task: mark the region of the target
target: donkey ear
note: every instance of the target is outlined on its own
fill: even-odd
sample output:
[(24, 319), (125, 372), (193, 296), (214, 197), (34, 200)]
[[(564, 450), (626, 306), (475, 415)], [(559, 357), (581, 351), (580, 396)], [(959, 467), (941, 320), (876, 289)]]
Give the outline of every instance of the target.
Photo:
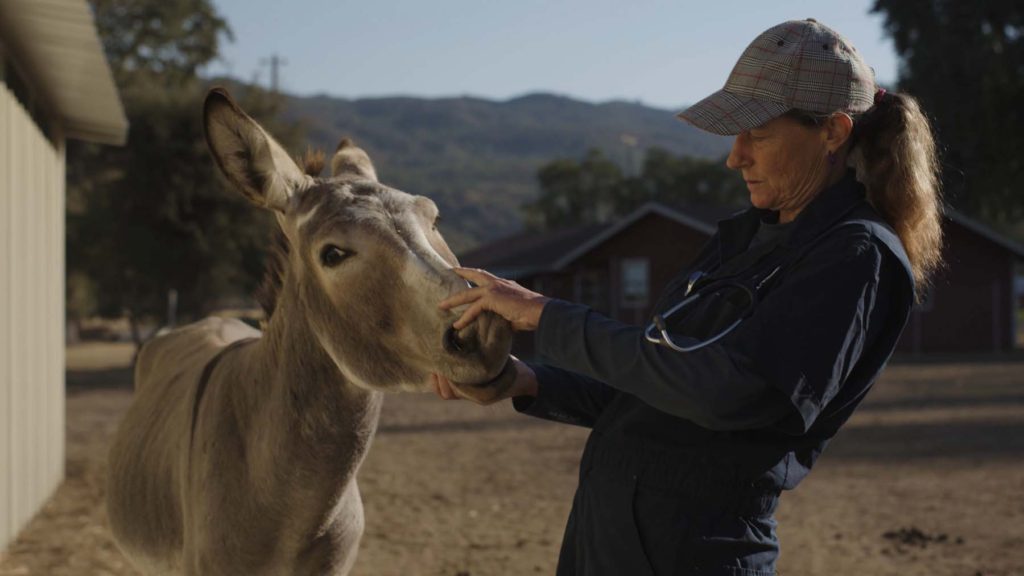
[(222, 172), (250, 201), (260, 206), (273, 209), (283, 213), (287, 208), (289, 200), (295, 192), (311, 184), (312, 178), (304, 173), (283, 148), (237, 105), (226, 90), (220, 87), (209, 90), (204, 103), (204, 129), (208, 147)]
[(332, 176), (352, 175), (372, 180), (378, 181), (374, 166), (366, 152), (355, 144), (348, 138), (343, 138), (339, 144), (331, 161)]

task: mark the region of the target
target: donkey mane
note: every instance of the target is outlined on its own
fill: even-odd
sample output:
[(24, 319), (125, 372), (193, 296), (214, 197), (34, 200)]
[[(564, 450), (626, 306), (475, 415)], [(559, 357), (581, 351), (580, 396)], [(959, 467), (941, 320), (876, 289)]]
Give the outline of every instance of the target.
[[(288, 239), (280, 227), (275, 226), (271, 236), (271, 244), (265, 256), (265, 263), (264, 274), (260, 284), (253, 295), (264, 312), (264, 323), (268, 323), (276, 309), (279, 294), (284, 284), (284, 276), (287, 271), (287, 265), (290, 249)], [(262, 328), (266, 328), (265, 324)]]
[(297, 164), (303, 167), (303, 172), (310, 176), (319, 177), (326, 164), (326, 154), (321, 150), (308, 147), (303, 157), (295, 159)]

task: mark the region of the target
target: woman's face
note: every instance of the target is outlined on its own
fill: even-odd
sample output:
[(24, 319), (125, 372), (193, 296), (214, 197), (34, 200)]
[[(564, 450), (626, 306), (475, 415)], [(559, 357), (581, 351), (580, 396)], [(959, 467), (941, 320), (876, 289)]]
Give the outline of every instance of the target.
[(791, 221), (827, 184), (832, 171), (827, 160), (828, 130), (822, 127), (807, 126), (790, 117), (782, 116), (769, 121), (762, 125), (737, 135), (726, 163), (729, 168), (741, 171), (750, 193), (752, 204), (758, 208), (779, 211), (781, 223)]

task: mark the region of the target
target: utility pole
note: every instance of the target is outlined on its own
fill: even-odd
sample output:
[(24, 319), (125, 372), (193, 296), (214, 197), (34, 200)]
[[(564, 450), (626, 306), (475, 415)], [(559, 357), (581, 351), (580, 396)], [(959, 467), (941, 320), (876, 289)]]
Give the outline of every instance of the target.
[(276, 54), (272, 54), (270, 58), (265, 58), (260, 61), (261, 66), (269, 66), (271, 71), (271, 79), (270, 88), (272, 93), (277, 94), (279, 93), (279, 68), (288, 64), (287, 60)]

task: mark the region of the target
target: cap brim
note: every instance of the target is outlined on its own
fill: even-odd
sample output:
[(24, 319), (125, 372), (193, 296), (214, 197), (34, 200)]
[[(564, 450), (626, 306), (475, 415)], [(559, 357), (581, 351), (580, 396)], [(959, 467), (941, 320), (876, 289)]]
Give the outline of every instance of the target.
[(741, 96), (723, 90), (719, 90), (683, 111), (677, 114), (678, 118), (700, 129), (719, 135), (734, 135), (758, 126), (787, 112), (790, 108), (783, 104)]

